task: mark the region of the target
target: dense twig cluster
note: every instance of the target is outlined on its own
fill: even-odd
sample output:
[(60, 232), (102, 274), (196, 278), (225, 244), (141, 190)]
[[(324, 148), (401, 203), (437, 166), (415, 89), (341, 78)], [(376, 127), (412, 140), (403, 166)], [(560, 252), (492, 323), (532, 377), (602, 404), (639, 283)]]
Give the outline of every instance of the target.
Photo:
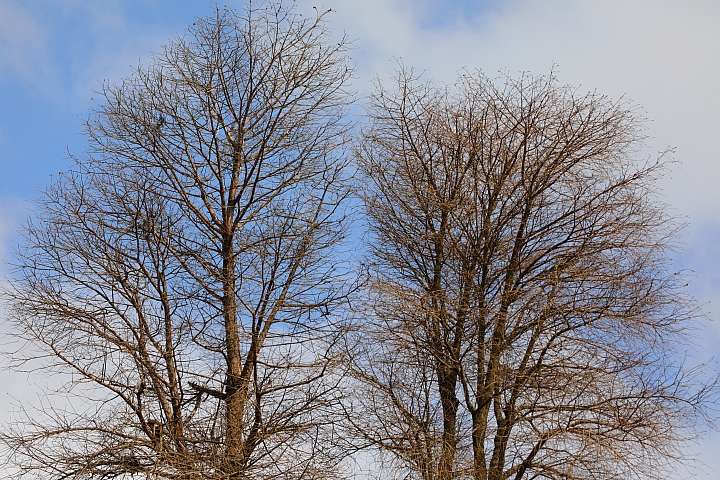
[(364, 193), (372, 236), (373, 272), (365, 333), (377, 341), (364, 343), (355, 359), (354, 377), (371, 392), (354, 404), (367, 420), (353, 423), (354, 431), (372, 445), (393, 453), (402, 465), (423, 479), (620, 478), (666, 476), (661, 465), (680, 454), (678, 446), (715, 398), (715, 383), (704, 384), (702, 368), (685, 370), (678, 362), (697, 313), (684, 291), (685, 278), (671, 271), (669, 254), (678, 229), (654, 196), (653, 184), (663, 167), (662, 160), (642, 164), (630, 160), (641, 138), (639, 115), (627, 104), (593, 94), (581, 96), (549, 77), (505, 78), (501, 87), (481, 73), (462, 75), (454, 86), (442, 88), (418, 81), (411, 72), (400, 71), (393, 89), (379, 88), (369, 107), (370, 124), (358, 149), (358, 160), (370, 187)]
[[(279, 4), (265, 3), (238, 13), (227, 8), (195, 24), (126, 80), (103, 87), (101, 104), (87, 119), (88, 151), (46, 190), (33, 220), (27, 223), (7, 297), (16, 334), (33, 345), (26, 364), (71, 377), (65, 388), (86, 396), (83, 405), (24, 412), (18, 424), (2, 433), (3, 450), (22, 478), (313, 479), (352, 477), (347, 458), (377, 459), (381, 474), (428, 480), (534, 478), (570, 479), (652, 477), (663, 464), (682, 458), (682, 441), (711, 416), (717, 390), (701, 369), (685, 368), (680, 357), (698, 313), (668, 259), (678, 230), (652, 192), (663, 162), (634, 162), (642, 121), (630, 105), (593, 94), (580, 96), (550, 76), (492, 80), (479, 73), (461, 75), (456, 85), (440, 88), (401, 70), (392, 89), (379, 86), (368, 106), (368, 122), (349, 150), (347, 41), (331, 42), (322, 12), (308, 19)], [(344, 249), (354, 188), (366, 206), (369, 277), (351, 265)], [(361, 172), (352, 179), (352, 160)]]
[(93, 386), (91, 400), (104, 403), (95, 415), (66, 415), (57, 422), (38, 424), (32, 433), (7, 439), (14, 452), (32, 459), (22, 465), (74, 478), (107, 477), (139, 473), (161, 478), (282, 478), (331, 475), (333, 461), (329, 407), (334, 401), (334, 383), (327, 371), (337, 362), (335, 342), (343, 330), (337, 320), (322, 313), (343, 303), (350, 289), (346, 272), (333, 253), (346, 228), (343, 202), (348, 193), (342, 149), (346, 139), (344, 86), (351, 73), (344, 60), (345, 43), (328, 43), (323, 14), (307, 20), (280, 6), (267, 4), (239, 14), (227, 9), (194, 24), (188, 35), (169, 44), (151, 63), (117, 85), (104, 85), (102, 105), (87, 121), (88, 154), (47, 190), (36, 219), (28, 225), (12, 293), (13, 313), (20, 335), (44, 347), (54, 364)]

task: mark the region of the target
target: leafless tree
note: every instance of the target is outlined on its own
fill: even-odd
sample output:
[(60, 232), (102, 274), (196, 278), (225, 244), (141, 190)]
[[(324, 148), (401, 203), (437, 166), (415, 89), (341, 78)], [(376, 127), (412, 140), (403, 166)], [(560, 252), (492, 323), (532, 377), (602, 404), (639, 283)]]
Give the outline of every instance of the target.
[(439, 88), (402, 69), (389, 89), (379, 84), (369, 107), (370, 122), (356, 152), (369, 187), (365, 195), (370, 236), (372, 278), (367, 307), (374, 319), (359, 337), (361, 354), (353, 359), (354, 378), (362, 391), (348, 408), (350, 427), (362, 441), (395, 459), (395, 465), (410, 478), (434, 479), (471, 478), (478, 480), (652, 478), (665, 478), (663, 467), (683, 458), (683, 443), (712, 418), (717, 392), (715, 381), (706, 379), (703, 367), (686, 366), (684, 356), (699, 314), (672, 262), (679, 228), (659, 201), (654, 184), (664, 168), (663, 160), (640, 162), (635, 158), (643, 139), (643, 119), (634, 105), (595, 94), (580, 95), (550, 76), (491, 79), (480, 73), (463, 73), (455, 85)]
[(28, 341), (34, 358), (26, 366), (66, 375), (65, 390), (73, 389), (86, 399), (69, 407), (26, 410), (23, 421), (2, 434), (5, 455), (21, 469), (18, 475), (36, 478), (223, 478), (334, 478), (339, 455), (333, 450), (332, 411), (337, 402), (336, 378), (329, 374), (336, 361), (335, 343), (342, 330), (341, 312), (352, 281), (339, 249), (346, 230), (347, 168), (343, 148), (349, 128), (345, 115), (349, 69), (346, 59), (347, 41), (332, 41), (326, 27), (326, 12), (307, 17), (277, 3), (252, 3), (242, 12), (219, 8), (215, 16), (197, 20), (184, 36), (178, 37), (120, 83), (103, 85), (98, 108), (86, 120), (87, 152), (45, 192), (33, 220), (26, 225), (7, 297), (16, 334)]

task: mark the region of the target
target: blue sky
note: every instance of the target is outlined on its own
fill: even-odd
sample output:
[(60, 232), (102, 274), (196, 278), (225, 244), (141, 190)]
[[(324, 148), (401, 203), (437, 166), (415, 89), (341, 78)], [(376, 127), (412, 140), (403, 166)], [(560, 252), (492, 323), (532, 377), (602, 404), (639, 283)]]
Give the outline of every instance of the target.
[(3, 174), (0, 180), (0, 196), (26, 198), (34, 194), (34, 187), (45, 185), (49, 174), (66, 168), (66, 147), (76, 153), (82, 150), (82, 138), (77, 135), (81, 118), (92, 104), (93, 92), (105, 78), (112, 82), (131, 71), (129, 67), (148, 57), (149, 52), (158, 49), (172, 34), (181, 32), (195, 16), (207, 14), (213, 6), (208, 2), (134, 1), (80, 1), (30, 0), (26, 1), (0, 0), (0, 117), (0, 159)]
[[(194, 17), (208, 15), (217, 4), (209, 1), (129, 0), (86, 1), (80, 0), (0, 0), (0, 64), (0, 160), (3, 170), (0, 186), (0, 196), (26, 198), (33, 196), (48, 180), (48, 175), (67, 168), (67, 151), (81, 153), (83, 142), (79, 125), (82, 117), (92, 105), (93, 92), (103, 80), (114, 81), (131, 71), (130, 66), (147, 59), (149, 52), (156, 51), (173, 35), (181, 34)], [(417, 25), (424, 30), (443, 31), (469, 19), (477, 19), (485, 12), (499, 9), (499, 1), (474, 2), (455, 0), (440, 2), (424, 0), (419, 2), (398, 2), (398, 6), (412, 13)], [(361, 31), (351, 33), (354, 38), (362, 37)], [(234, 1), (231, 6), (242, 6), (242, 2)]]
[[(672, 213), (688, 218), (689, 227), (684, 237), (688, 251), (680, 263), (695, 272), (691, 290), (718, 321), (709, 323), (699, 335), (700, 357), (720, 356), (720, 187), (720, 151), (714, 146), (720, 132), (720, 3), (716, 0), (404, 0), (297, 0), (298, 9), (309, 12), (313, 5), (336, 10), (330, 19), (333, 31), (357, 40), (353, 55), (358, 71), (357, 87), (367, 88), (372, 77), (386, 75), (395, 57), (437, 79), (452, 82), (460, 68), (480, 68), (493, 75), (496, 71), (547, 73), (554, 63), (560, 81), (615, 97), (625, 96), (643, 106), (649, 117), (647, 155), (674, 146), (679, 163), (659, 185)], [(194, 17), (210, 15), (217, 4), (203, 0), (0, 0), (0, 260), (7, 260), (16, 227), (27, 214), (28, 201), (50, 180), (50, 176), (68, 168), (67, 151), (82, 154), (81, 120), (93, 103), (93, 93), (103, 81), (116, 82), (175, 34), (181, 34)], [(716, 437), (700, 439), (700, 457), (720, 473), (720, 459), (712, 453), (720, 448), (720, 441)], [(31, 388), (26, 377), (21, 377), (5, 393), (23, 399)], [(8, 385), (9, 374), (0, 371), (0, 384)], [(242, 8), (241, 0), (216, 2)], [(0, 398), (0, 421), (8, 402)], [(717, 478), (719, 474), (697, 474), (697, 478)]]

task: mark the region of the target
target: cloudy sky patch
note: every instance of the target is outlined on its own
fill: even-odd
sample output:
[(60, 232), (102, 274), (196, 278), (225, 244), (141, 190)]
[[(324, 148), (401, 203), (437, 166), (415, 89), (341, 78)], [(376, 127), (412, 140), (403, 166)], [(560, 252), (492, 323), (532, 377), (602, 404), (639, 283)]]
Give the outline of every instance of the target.
[[(678, 163), (659, 185), (674, 214), (688, 218), (689, 227), (684, 238), (688, 254), (680, 260), (681, 266), (695, 271), (691, 289), (712, 316), (720, 317), (720, 211), (720, 155), (714, 143), (720, 134), (720, 3), (716, 0), (506, 0), (297, 0), (298, 10), (309, 16), (313, 7), (334, 9), (330, 25), (337, 37), (345, 32), (357, 45), (351, 54), (358, 68), (357, 88), (368, 89), (374, 77), (386, 78), (398, 59), (436, 81), (453, 82), (461, 69), (481, 69), (491, 75), (503, 70), (514, 76), (524, 71), (537, 75), (554, 71), (561, 83), (573, 84), (581, 92), (596, 91), (616, 99), (624, 96), (643, 108), (648, 118), (648, 144), (642, 155), (652, 156), (670, 146)], [(93, 92), (105, 81), (117, 82), (174, 35), (181, 35), (196, 16), (212, 15), (216, 3), (208, 1), (134, 0), (0, 0), (0, 210), (1, 257), (8, 258), (8, 243), (27, 203), (56, 173), (68, 168), (67, 151), (82, 154), (81, 119), (92, 105)], [(720, 330), (713, 322), (698, 337), (707, 359), (720, 355)], [(715, 437), (701, 439), (701, 458), (720, 472), (720, 461), (715, 453), (720, 444)], [(717, 478), (717, 474), (698, 474), (697, 478)], [(234, 0), (226, 3), (241, 8), (244, 2)]]

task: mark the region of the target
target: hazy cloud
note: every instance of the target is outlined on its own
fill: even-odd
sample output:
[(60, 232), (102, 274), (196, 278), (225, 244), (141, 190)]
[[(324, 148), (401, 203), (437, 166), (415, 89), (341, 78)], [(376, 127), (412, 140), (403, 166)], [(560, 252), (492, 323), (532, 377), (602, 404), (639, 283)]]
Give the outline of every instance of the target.
[[(521, 70), (544, 75), (554, 65), (560, 81), (617, 98), (624, 96), (644, 107), (649, 118), (649, 154), (669, 147), (677, 147), (677, 158), (683, 163), (663, 185), (668, 201), (681, 213), (703, 218), (716, 216), (715, 205), (720, 203), (720, 189), (716, 188), (720, 175), (720, 158), (711, 140), (720, 133), (720, 40), (720, 2), (697, 0), (678, 2), (670, 0), (598, 0), (579, 2), (572, 0), (518, 0), (504, 3), (459, 1), (435, 2), (434, 6), (424, 1), (409, 6), (407, 0), (367, 0), (361, 5), (351, 0), (337, 0), (330, 5), (338, 12), (332, 18), (333, 27), (344, 28), (351, 38), (357, 38), (357, 51), (353, 52), (361, 77), (366, 81), (376, 75), (385, 76), (393, 66), (392, 59), (400, 56), (405, 64), (426, 72), (428, 78), (452, 82), (461, 68), (480, 68), (490, 74), (503, 69), (516, 76)], [(433, 15), (457, 17), (457, 11), (462, 13), (463, 21), (439, 22), (432, 28), (424, 28), (420, 19)], [(304, 0), (297, 3), (308, 10), (313, 1)]]
[[(585, 0), (363, 0), (297, 0), (300, 11), (313, 15), (312, 5), (337, 10), (329, 18), (336, 36), (346, 32), (358, 47), (350, 53), (358, 66), (358, 86), (366, 89), (377, 74), (384, 78), (394, 66), (393, 58), (402, 58), (405, 64), (426, 72), (426, 78), (452, 82), (461, 68), (481, 68), (490, 75), (500, 70), (546, 74), (555, 63), (559, 81), (618, 98), (624, 95), (644, 107), (650, 120), (648, 155), (672, 145), (682, 165), (661, 183), (668, 201), (678, 214), (690, 215), (687, 266), (697, 271), (692, 287), (702, 302), (720, 299), (718, 236), (720, 232), (720, 187), (720, 157), (713, 143), (720, 132), (720, 5), (717, 0)], [(104, 78), (114, 83), (171, 38), (171, 33), (181, 33), (194, 16), (211, 14), (215, 4), (209, 1), (180, 6), (162, 17), (162, 21), (140, 10), (163, 2), (72, 0), (24, 3), (19, 0), (0, 0), (0, 81), (9, 74), (32, 80), (40, 91), (62, 97), (74, 115), (83, 114), (91, 93)], [(20, 216), (10, 212), (25, 211), (21, 201), (0, 200), (0, 257), (7, 258), (7, 246)], [(702, 343), (708, 352), (717, 351), (718, 327), (708, 327)], [(712, 442), (702, 440), (702, 457), (710, 464), (720, 442), (715, 436)], [(39, 5), (48, 4), (54, 15), (44, 14)], [(234, 0), (231, 4), (241, 9), (245, 1)]]
[(47, 71), (47, 64), (44, 58), (45, 44), (47, 37), (46, 33), (30, 15), (16, 3), (10, 0), (0, 0), (0, 68), (7, 73), (8, 71), (29, 78), (35, 77)]

